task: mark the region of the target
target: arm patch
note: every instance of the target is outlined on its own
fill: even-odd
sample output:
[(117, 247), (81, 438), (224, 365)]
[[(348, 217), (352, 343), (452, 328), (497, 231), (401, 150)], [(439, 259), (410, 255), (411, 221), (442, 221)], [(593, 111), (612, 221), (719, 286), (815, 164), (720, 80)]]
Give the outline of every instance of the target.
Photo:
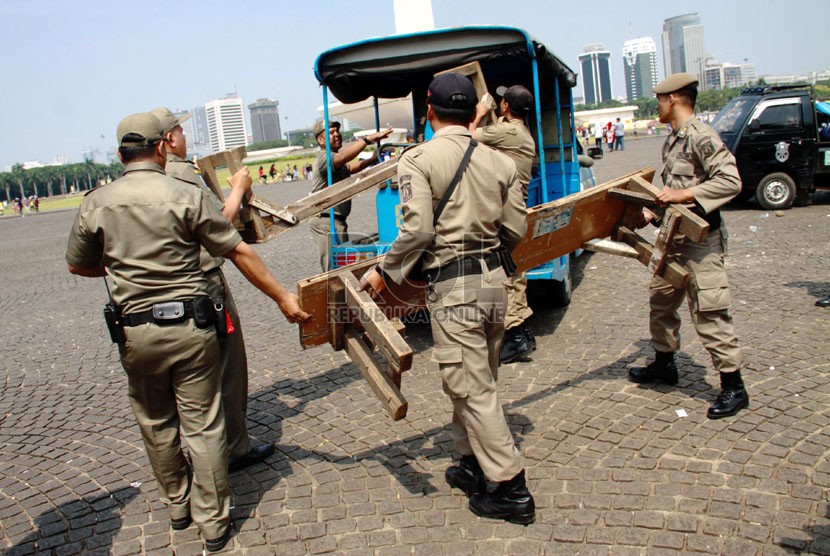
[(408, 202), (412, 197), (411, 175), (400, 175), (399, 178), (399, 187), (401, 199), (402, 202)]

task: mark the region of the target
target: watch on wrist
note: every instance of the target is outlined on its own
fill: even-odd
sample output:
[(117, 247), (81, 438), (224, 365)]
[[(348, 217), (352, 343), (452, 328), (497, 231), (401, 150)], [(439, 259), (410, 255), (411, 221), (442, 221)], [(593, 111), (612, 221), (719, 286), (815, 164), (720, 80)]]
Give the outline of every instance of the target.
[(365, 144), (367, 146), (371, 145), (373, 143), (365, 136), (363, 137), (361, 137), (361, 139)]

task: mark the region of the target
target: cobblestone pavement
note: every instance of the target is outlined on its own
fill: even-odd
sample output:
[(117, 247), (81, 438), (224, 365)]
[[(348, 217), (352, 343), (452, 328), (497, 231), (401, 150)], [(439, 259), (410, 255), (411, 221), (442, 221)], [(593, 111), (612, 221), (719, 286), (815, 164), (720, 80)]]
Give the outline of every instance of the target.
[[(403, 392), (410, 402), (408, 418), (390, 422), (354, 366), (327, 346), (301, 351), (296, 329), (232, 267), (228, 272), (244, 322), (251, 366), (250, 419), (253, 434), (276, 443), (279, 452), (267, 462), (233, 475), (235, 535), (226, 554), (470, 555), (609, 554), (830, 554), (830, 384), (830, 310), (813, 306), (817, 298), (830, 295), (830, 195), (822, 192), (811, 206), (785, 211), (780, 217), (751, 205), (728, 208), (725, 215), (731, 234), (729, 265), (736, 328), (752, 369), (744, 372), (752, 405), (735, 418), (711, 422), (704, 414), (717, 393), (718, 379), (685, 314), (678, 387), (634, 385), (626, 380), (627, 368), (650, 360), (647, 319), (647, 270), (634, 260), (587, 253), (575, 260), (573, 303), (565, 309), (537, 308), (531, 322), (540, 343), (532, 361), (502, 366), (499, 386), (510, 425), (525, 457), (530, 486), (538, 504), (537, 523), (524, 527), (475, 517), (467, 510), (465, 497), (444, 484), (443, 471), (451, 463), (450, 410), (431, 353), (429, 330), (424, 324), (408, 325), (408, 336), (416, 351), (413, 369), (404, 376)], [(196, 529), (171, 532), (128, 402), (125, 379), (100, 315), (106, 295), (101, 281), (70, 276), (62, 258), (74, 211), (0, 220), (4, 248), (0, 254), (3, 387), (0, 400), (0, 552), (7, 554), (198, 554), (203, 549)], [(282, 281), (289, 283), (316, 273), (314, 245), (305, 226), (256, 248)], [(595, 166), (601, 181), (659, 161), (660, 138), (626, 140), (626, 151), (606, 154)], [(297, 182), (258, 188), (259, 193), (283, 202), (307, 193), (308, 183)], [(375, 229), (369, 199), (359, 199), (352, 220), (353, 228)]]

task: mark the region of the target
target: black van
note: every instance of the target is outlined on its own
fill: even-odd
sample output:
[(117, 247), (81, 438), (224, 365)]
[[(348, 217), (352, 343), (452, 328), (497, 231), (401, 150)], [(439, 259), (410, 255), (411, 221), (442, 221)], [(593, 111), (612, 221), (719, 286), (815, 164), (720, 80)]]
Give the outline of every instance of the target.
[(739, 197), (746, 200), (754, 196), (762, 207), (769, 210), (790, 208), (794, 203), (807, 204), (810, 200), (810, 193), (817, 188), (830, 188), (830, 115), (820, 110), (823, 106), (817, 107), (813, 87), (806, 85), (756, 87), (746, 89), (719, 112), (712, 124), (726, 145), (735, 156), (744, 187)]

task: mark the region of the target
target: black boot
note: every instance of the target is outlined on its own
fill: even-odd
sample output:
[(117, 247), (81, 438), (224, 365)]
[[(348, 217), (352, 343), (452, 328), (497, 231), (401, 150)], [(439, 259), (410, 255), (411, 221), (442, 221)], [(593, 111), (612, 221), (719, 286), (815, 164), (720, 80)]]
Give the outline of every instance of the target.
[(500, 363), (508, 363), (528, 357), (532, 353), (533, 349), (525, 334), (521, 325), (506, 330), (504, 335), (504, 339), (500, 354)]
[(748, 407), (749, 403), (749, 398), (743, 383), (740, 370), (728, 373), (724, 372), (720, 372), (721, 391), (713, 404), (708, 410), (707, 417), (711, 419), (718, 419), (735, 415), (742, 409)]
[(534, 333), (526, 319), (521, 326), (526, 338), (528, 341), (533, 351), (537, 350), (537, 345)]
[(646, 367), (636, 367), (630, 370), (628, 374), (631, 381), (638, 383), (644, 383), (656, 381), (660, 381), (670, 385), (676, 385), (678, 382), (678, 373), (674, 358), (674, 352), (661, 352), (657, 351), (655, 360)]
[(445, 478), (447, 482), (451, 487), (460, 489), (468, 496), (482, 492), (486, 492), (486, 480), (477, 460), (474, 455), (464, 455), (461, 459), (458, 465), (450, 466), (445, 473)]
[(535, 501), (526, 486), (524, 469), (511, 480), (499, 483), (497, 488), (491, 493), (484, 492), (471, 497), (469, 503), (470, 510), (478, 516), (504, 520), (514, 523), (525, 525), (532, 523), (535, 519)]

